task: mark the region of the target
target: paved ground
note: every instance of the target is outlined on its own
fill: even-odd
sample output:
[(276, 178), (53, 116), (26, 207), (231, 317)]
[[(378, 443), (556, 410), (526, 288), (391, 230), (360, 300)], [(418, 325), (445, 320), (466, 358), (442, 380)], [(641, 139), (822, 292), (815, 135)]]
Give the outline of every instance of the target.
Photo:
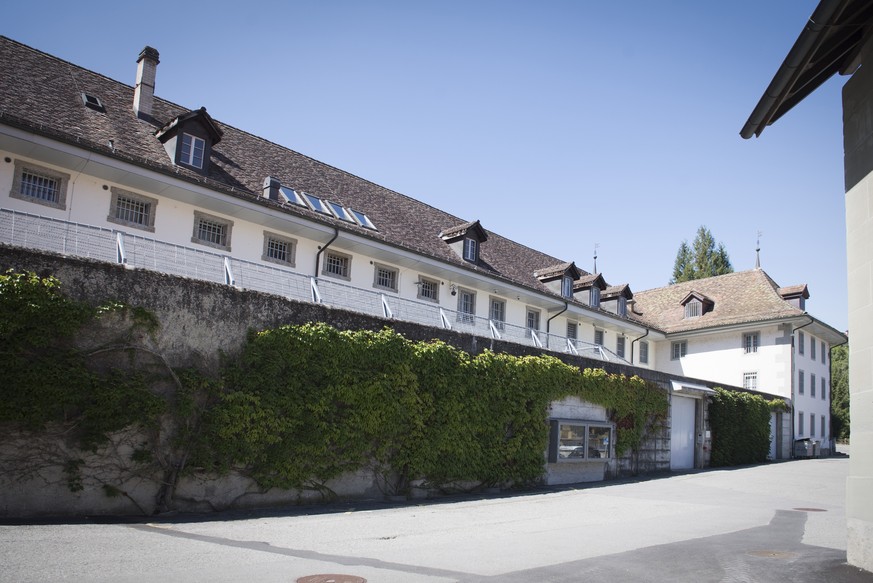
[(390, 506), (370, 504), (294, 511), (290, 514), (222, 516), (208, 521), (180, 517), (148, 523), (106, 524), (39, 524), (0, 526), (0, 582), (86, 581), (100, 582), (201, 581), (293, 582), (308, 575), (340, 573), (362, 577), (371, 583), (644, 581), (873, 583), (873, 575), (845, 565), (846, 545), (844, 495), (849, 458), (836, 457), (726, 470), (716, 470), (530, 494), (447, 500), (437, 503)]

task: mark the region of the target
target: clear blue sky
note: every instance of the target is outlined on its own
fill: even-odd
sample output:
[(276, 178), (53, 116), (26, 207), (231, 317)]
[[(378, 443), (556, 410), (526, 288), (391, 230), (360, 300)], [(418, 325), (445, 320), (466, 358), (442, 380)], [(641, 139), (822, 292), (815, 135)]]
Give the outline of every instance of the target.
[(1, 34), (132, 85), (137, 54), (147, 44), (160, 50), (156, 95), (189, 108), (205, 106), (215, 118), (485, 226), (505, 236), (591, 270), (595, 244), (599, 244), (597, 266), (610, 284), (628, 283), (634, 292), (662, 286), (669, 280), (678, 246), (704, 224), (726, 247), (736, 271), (754, 268), (756, 236), (761, 231), (761, 265), (780, 285), (809, 284), (808, 311), (840, 330), (847, 328), (845, 231), (840, 90), (845, 79), (835, 77), (757, 139), (743, 140), (738, 133), (817, 4), (817, 0), (651, 1), (621, 2), (569, 1), (299, 1), (98, 3), (86, 2), (16, 2), (5, 7)]

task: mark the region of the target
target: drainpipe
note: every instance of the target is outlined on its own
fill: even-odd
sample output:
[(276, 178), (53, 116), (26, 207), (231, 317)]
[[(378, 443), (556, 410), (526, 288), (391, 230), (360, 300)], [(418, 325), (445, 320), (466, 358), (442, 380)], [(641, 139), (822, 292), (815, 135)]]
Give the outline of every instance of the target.
[(320, 257), (323, 252), (338, 238), (339, 233), (339, 229), (336, 227), (334, 227), (334, 234), (332, 238), (324, 245), (320, 247), (316, 255), (315, 262), (315, 267), (314, 278), (317, 280), (319, 272)]
[(631, 357), (630, 362), (632, 366), (634, 363), (634, 344), (640, 340), (648, 336), (650, 331), (647, 327), (645, 334), (635, 339), (631, 342), (631, 347), (630, 354)]
[(569, 306), (568, 302), (564, 302), (564, 308), (559, 312), (547, 319), (546, 327), (547, 341), (547, 347), (548, 345), (548, 341), (550, 337), (550, 324), (553, 319), (567, 311)]

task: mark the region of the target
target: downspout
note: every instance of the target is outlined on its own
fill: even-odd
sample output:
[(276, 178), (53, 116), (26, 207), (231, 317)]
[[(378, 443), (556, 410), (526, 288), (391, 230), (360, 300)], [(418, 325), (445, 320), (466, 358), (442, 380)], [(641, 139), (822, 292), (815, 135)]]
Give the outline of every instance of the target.
[(334, 227), (334, 234), (332, 238), (324, 245), (320, 247), (316, 255), (315, 262), (315, 266), (314, 277), (317, 281), (319, 271), (320, 257), (323, 252), (338, 238), (339, 233), (339, 229), (336, 227)]
[(795, 457), (795, 453), (794, 444), (796, 439), (795, 428), (795, 389), (796, 385), (795, 348), (795, 332), (810, 325), (816, 320), (809, 315), (810, 321), (803, 325), (792, 329), (791, 356), (791, 442), (790, 446), (791, 448), (789, 459)]
[(646, 333), (643, 335), (633, 340), (631, 344), (631, 349), (630, 353), (631, 358), (630, 363), (632, 366), (634, 363), (634, 344), (638, 341), (648, 336), (650, 331), (647, 327), (646, 329)]
[(553, 319), (567, 311), (569, 306), (568, 302), (564, 302), (564, 307), (561, 311), (554, 314), (554, 315), (547, 319), (546, 327), (547, 341), (547, 347), (548, 345), (548, 340), (550, 337), (550, 324)]

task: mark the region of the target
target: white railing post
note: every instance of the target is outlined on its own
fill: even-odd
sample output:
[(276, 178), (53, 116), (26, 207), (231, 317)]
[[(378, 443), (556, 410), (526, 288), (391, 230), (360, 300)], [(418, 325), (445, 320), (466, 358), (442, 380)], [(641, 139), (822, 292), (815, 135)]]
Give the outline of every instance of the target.
[(123, 233), (119, 231), (116, 234), (117, 261), (120, 264), (126, 264), (127, 260), (124, 246)]
[(536, 330), (530, 329), (531, 339), (532, 337), (533, 342), (536, 347), (541, 348), (543, 347), (543, 345), (539, 338)]
[(444, 311), (440, 306), (439, 310), (441, 321), (443, 328), (451, 330), (452, 328), (451, 324)]
[(322, 303), (322, 299), (317, 284), (315, 277), (310, 277), (311, 291), (311, 295), (313, 303)]
[(574, 355), (578, 356), (579, 353), (575, 345), (575, 343), (572, 339), (568, 338), (566, 339), (567, 343), (567, 346), (568, 352)]
[(492, 338), (494, 338), (500, 340), (502, 339), (502, 337), (497, 326), (495, 324), (493, 320), (489, 320), (489, 324)]
[(235, 281), (233, 275), (229, 258), (224, 256), (225, 283), (232, 286), (235, 285)]
[(393, 314), (388, 303), (387, 298), (384, 294), (380, 294), (383, 309), (383, 313), (385, 317), (389, 319), (393, 319)]

